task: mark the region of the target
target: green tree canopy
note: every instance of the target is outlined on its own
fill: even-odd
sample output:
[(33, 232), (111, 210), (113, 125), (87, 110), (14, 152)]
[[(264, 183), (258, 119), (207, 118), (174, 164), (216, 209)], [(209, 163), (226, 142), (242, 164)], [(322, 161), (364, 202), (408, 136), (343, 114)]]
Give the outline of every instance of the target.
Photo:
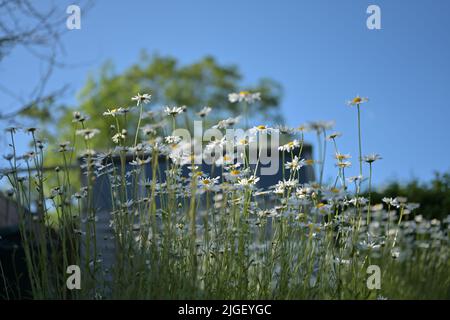
[[(138, 93), (150, 93), (152, 97), (151, 103), (146, 106), (146, 110), (156, 110), (166, 105), (175, 106), (187, 106), (187, 115), (193, 115), (205, 106), (213, 108), (209, 124), (224, 117), (242, 115), (242, 104), (230, 103), (227, 98), (229, 93), (243, 91), (260, 92), (262, 100), (251, 105), (248, 112), (253, 121), (265, 121), (273, 123), (282, 123), (283, 119), (279, 110), (279, 106), (281, 98), (281, 85), (273, 80), (265, 78), (259, 80), (256, 84), (247, 86), (242, 85), (242, 76), (236, 65), (221, 65), (212, 56), (207, 56), (192, 64), (182, 65), (174, 57), (147, 54), (143, 52), (139, 61), (121, 73), (116, 73), (112, 62), (105, 63), (97, 74), (89, 76), (85, 85), (78, 94), (79, 105), (75, 107), (71, 106), (62, 106), (61, 118), (57, 120), (58, 126), (58, 137), (68, 140), (73, 133), (72, 116), (72, 111), (77, 110), (89, 117), (89, 127), (101, 130), (100, 137), (93, 140), (95, 149), (105, 149), (112, 146), (110, 130), (111, 121), (101, 116), (103, 112), (110, 109), (135, 105), (129, 98)], [(129, 116), (127, 128), (130, 136), (134, 135), (137, 121), (137, 112), (131, 112)], [(189, 125), (189, 121), (186, 115), (184, 126)]]

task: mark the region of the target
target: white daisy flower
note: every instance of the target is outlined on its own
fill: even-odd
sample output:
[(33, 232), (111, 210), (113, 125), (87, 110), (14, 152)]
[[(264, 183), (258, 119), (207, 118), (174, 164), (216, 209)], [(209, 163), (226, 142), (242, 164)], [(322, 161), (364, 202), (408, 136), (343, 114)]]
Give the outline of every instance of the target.
[(370, 164), (371, 163), (375, 162), (377, 160), (382, 159), (380, 155), (376, 154), (371, 154), (369, 155), (363, 156), (363, 161), (364, 161)]
[(363, 180), (363, 176), (359, 175), (357, 176), (352, 176), (347, 178), (347, 182), (348, 180), (351, 184), (352, 183)]
[(351, 162), (347, 161), (338, 161), (336, 164), (337, 167), (342, 168), (346, 168), (351, 166)]
[(351, 158), (350, 154), (344, 154), (337, 152), (335, 155), (335, 159), (337, 159), (339, 161), (343, 161), (348, 159)]
[(81, 129), (76, 131), (76, 135), (80, 135), (85, 137), (83, 138), (86, 140), (88, 140), (92, 138), (97, 134), (100, 133), (100, 130), (96, 129), (91, 129), (85, 128), (87, 129)]
[(73, 118), (72, 122), (79, 122), (81, 123), (87, 120), (88, 118), (87, 116), (83, 115), (78, 111), (74, 111), (73, 114)]
[(388, 205), (394, 207), (398, 207), (396, 208), (400, 207), (400, 204), (397, 198), (385, 197), (381, 200)]
[(290, 170), (296, 172), (302, 167), (305, 165), (305, 159), (299, 159), (298, 156), (295, 156), (292, 160), (291, 162), (288, 162), (285, 164), (285, 168)]
[(165, 138), (165, 142), (168, 144), (177, 144), (181, 141), (181, 137), (179, 136), (166, 136)]
[(334, 132), (329, 135), (327, 137), (328, 140), (333, 140), (343, 135), (341, 134), (343, 133), (338, 132)]
[(127, 131), (128, 130), (122, 129), (122, 131), (115, 134), (112, 138), (113, 142), (117, 144), (122, 140), (124, 140), (126, 139)]
[(249, 133), (252, 134), (260, 133), (261, 134), (270, 134), (276, 130), (278, 130), (269, 127), (265, 125), (259, 125), (254, 127), (250, 129), (249, 128)]
[(364, 205), (368, 203), (368, 200), (366, 198), (362, 197), (355, 197), (351, 199), (347, 202), (355, 206), (360, 205)]
[(220, 121), (215, 125), (211, 128), (224, 129), (231, 127), (237, 123), (238, 123), (240, 119), (239, 115), (238, 117), (225, 119)]
[(284, 125), (278, 125), (274, 128), (278, 129), (280, 133), (285, 134), (293, 134), (295, 131), (295, 129)]
[(356, 97), (346, 103), (350, 106), (353, 106), (362, 104), (366, 102), (368, 102), (368, 98), (360, 97), (358, 94)]
[(316, 121), (314, 122), (309, 122), (308, 125), (309, 130), (311, 130), (319, 132), (332, 129), (335, 123), (334, 121)]
[(171, 107), (168, 106), (164, 108), (164, 113), (169, 116), (177, 116), (179, 114), (183, 113), (185, 109), (184, 109), (181, 107), (175, 107), (177, 106)]
[(137, 158), (129, 163), (131, 164), (129, 165), (138, 166), (142, 166), (150, 162), (151, 158), (152, 157), (148, 157), (143, 159)]
[(243, 187), (251, 187), (255, 185), (261, 179), (258, 177), (253, 177), (253, 176), (249, 178), (242, 178), (238, 179), (237, 185)]
[(139, 92), (137, 95), (131, 98), (132, 101), (136, 101), (136, 105), (138, 106), (142, 103), (143, 104), (147, 104), (149, 103), (151, 99), (151, 95), (149, 94), (142, 94), (142, 96)]
[(203, 107), (199, 112), (195, 113), (202, 118), (206, 117), (212, 110), (213, 109), (207, 106)]
[(283, 151), (290, 152), (300, 146), (300, 142), (299, 141), (295, 139), (296, 140), (291, 141), (286, 144), (279, 147), (278, 146), (278, 150)]
[(238, 93), (230, 93), (228, 96), (228, 100), (232, 103), (240, 102), (244, 101), (250, 104), (255, 102), (261, 100), (260, 94), (259, 92), (253, 93), (246, 91), (242, 91)]
[(212, 178), (206, 177), (200, 177), (198, 182), (200, 187), (201, 188), (207, 191), (212, 191), (216, 189), (215, 187), (218, 182), (219, 178), (219, 177)]

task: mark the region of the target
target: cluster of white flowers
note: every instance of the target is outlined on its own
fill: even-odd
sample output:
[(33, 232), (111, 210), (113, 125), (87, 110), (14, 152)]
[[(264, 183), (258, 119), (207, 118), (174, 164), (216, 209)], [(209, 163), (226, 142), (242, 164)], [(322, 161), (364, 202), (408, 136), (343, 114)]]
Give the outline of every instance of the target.
[(241, 102), (245, 102), (250, 104), (261, 100), (261, 94), (258, 92), (252, 93), (248, 91), (242, 91), (238, 93), (230, 93), (228, 96), (229, 101), (232, 103)]

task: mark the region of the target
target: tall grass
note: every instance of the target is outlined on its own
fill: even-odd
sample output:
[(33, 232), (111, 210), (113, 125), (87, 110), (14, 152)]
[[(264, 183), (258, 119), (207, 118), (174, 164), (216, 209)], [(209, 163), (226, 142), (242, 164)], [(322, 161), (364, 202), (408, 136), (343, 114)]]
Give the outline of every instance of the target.
[[(416, 205), (402, 198), (384, 199), (384, 204), (374, 204), (359, 195), (366, 182), (363, 176), (363, 163), (367, 163), (371, 178), (378, 157), (362, 157), (360, 123), (360, 104), (364, 100), (353, 100), (358, 109), (359, 176), (346, 177), (345, 172), (350, 165), (349, 156), (339, 153), (336, 134), (327, 135), (331, 123), (318, 122), (287, 131), (287, 137), (300, 136), (280, 148), (283, 152), (283, 180), (267, 190), (258, 189), (259, 165), (250, 165), (248, 160), (250, 149), (246, 146), (242, 163), (228, 162), (220, 155), (208, 175), (195, 165), (191, 148), (186, 154), (181, 141), (167, 134), (178, 127), (177, 116), (183, 109), (169, 108), (161, 117), (162, 126), (143, 125), (142, 113), (150, 97), (137, 95), (139, 120), (134, 137), (128, 137), (127, 113), (134, 108), (111, 110), (105, 113), (105, 121), (111, 121), (116, 148), (108, 152), (94, 152), (90, 144), (98, 132), (89, 128), (89, 121), (79, 113), (74, 113), (74, 133), (83, 138), (84, 150), (74, 150), (75, 140), (58, 145), (61, 165), (51, 172), (44, 170), (47, 147), (38, 139), (34, 127), (24, 130), (31, 136), (33, 151), (20, 156), (16, 152), (16, 128), (7, 128), (12, 153), (6, 157), (11, 167), (3, 173), (12, 189), (9, 193), (19, 205), (21, 235), (31, 287), (31, 297), (37, 299), (110, 299), (359, 299), (450, 298), (449, 218), (443, 221), (423, 219)], [(111, 265), (106, 265), (99, 244), (95, 181), (102, 177), (107, 177), (111, 199), (110, 226), (113, 236), (103, 240), (114, 246), (114, 257)], [(337, 170), (335, 182), (328, 187), (323, 181), (327, 139), (333, 141)], [(305, 129), (316, 131), (319, 141), (319, 160), (302, 159)], [(69, 174), (74, 162), (74, 155), (80, 156), (85, 184), (80, 190), (74, 190)], [(82, 284), (80, 290), (68, 290), (66, 286), (68, 265), (80, 265)], [(299, 183), (299, 173), (303, 166), (316, 164), (319, 182)], [(367, 267), (376, 264), (381, 270), (381, 289), (369, 289)], [(10, 288), (4, 283), (4, 298), (11, 298)], [(256, 131), (274, 130), (259, 125)], [(167, 166), (163, 173), (161, 158)], [(291, 155), (285, 164), (285, 153)], [(55, 184), (48, 189), (49, 180)], [(252, 106), (244, 101), (246, 109)]]

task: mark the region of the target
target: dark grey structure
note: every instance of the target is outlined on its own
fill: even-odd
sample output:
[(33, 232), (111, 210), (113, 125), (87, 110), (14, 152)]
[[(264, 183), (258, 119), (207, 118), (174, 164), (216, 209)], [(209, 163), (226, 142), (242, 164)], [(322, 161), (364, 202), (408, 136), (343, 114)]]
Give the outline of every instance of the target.
[[(94, 182), (93, 202), (96, 209), (96, 237), (97, 249), (101, 256), (99, 257), (102, 261), (103, 268), (110, 269), (114, 262), (115, 243), (112, 230), (110, 225), (112, 206), (112, 202), (109, 179), (107, 175), (101, 175)], [(279, 151), (279, 162), (278, 172), (273, 175), (267, 175), (261, 176), (257, 186), (258, 189), (268, 190), (269, 187), (278, 183), (282, 178), (282, 155)], [(299, 170), (299, 182), (304, 183), (309, 182), (314, 180), (314, 170), (312, 166), (305, 166)], [(302, 158), (308, 159), (312, 159), (312, 145), (303, 145)], [(162, 156), (159, 160), (159, 169), (162, 174), (162, 180), (164, 180), (164, 172), (167, 167), (166, 158)], [(211, 166), (203, 164), (201, 169), (204, 173), (211, 174)], [(134, 168), (129, 163), (133, 159), (129, 155), (126, 162), (126, 172)], [(149, 162), (145, 167), (147, 177), (151, 177), (151, 165)], [(116, 168), (120, 168), (120, 158), (116, 156), (113, 160)], [(216, 167), (214, 173), (214, 177), (219, 176), (222, 171), (220, 167)], [(291, 157), (290, 153), (285, 152), (284, 161), (290, 161)], [(189, 172), (186, 166), (182, 171), (182, 175), (187, 177)], [(127, 190), (127, 195), (132, 195), (134, 191), (130, 185)], [(82, 173), (82, 180), (85, 185), (86, 182), (86, 176)], [(289, 177), (289, 170), (284, 173)], [(299, 152), (295, 149), (294, 154)], [(258, 172), (262, 169), (260, 165)]]

